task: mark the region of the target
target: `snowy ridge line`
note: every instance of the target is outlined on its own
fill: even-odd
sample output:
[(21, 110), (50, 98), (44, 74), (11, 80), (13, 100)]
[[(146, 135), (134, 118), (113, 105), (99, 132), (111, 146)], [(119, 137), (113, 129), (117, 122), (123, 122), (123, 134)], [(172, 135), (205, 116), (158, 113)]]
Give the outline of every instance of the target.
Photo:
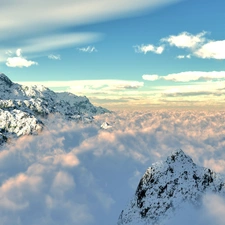
[(77, 96), (71, 93), (64, 92), (60, 93), (57, 93), (41, 85), (25, 86), (13, 82), (4, 74), (0, 72), (0, 145), (6, 142), (8, 138), (17, 137), (24, 135), (37, 134), (44, 128), (45, 120), (52, 114), (57, 114), (67, 120), (80, 121), (85, 123), (93, 121), (94, 115), (106, 113), (109, 113), (110, 111), (101, 107), (97, 107), (92, 104), (86, 96)]
[(158, 224), (163, 225), (165, 221), (173, 217), (176, 213), (186, 202), (196, 207), (201, 207), (203, 195), (207, 193), (215, 193), (225, 197), (225, 180), (223, 176), (214, 172), (210, 169), (198, 166), (194, 163), (192, 159), (181, 150), (176, 150), (163, 162), (155, 163), (149, 168), (147, 170), (141, 179), (137, 188), (134, 196), (125, 209), (121, 212), (117, 225), (145, 225), (149, 224), (154, 225)]

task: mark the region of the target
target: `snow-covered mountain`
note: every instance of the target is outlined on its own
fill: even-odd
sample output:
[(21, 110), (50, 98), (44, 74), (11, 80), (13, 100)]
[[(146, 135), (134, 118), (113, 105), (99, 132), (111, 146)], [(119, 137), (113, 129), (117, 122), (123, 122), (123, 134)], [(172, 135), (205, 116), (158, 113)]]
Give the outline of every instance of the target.
[(133, 198), (119, 216), (118, 225), (153, 225), (158, 224), (163, 225), (165, 220), (173, 217), (176, 212), (185, 202), (194, 205), (192, 206), (197, 206), (201, 205), (201, 200), (205, 192), (209, 192), (218, 193), (225, 197), (225, 181), (223, 177), (209, 169), (198, 166), (194, 163), (192, 159), (181, 150), (176, 150), (168, 157), (165, 162), (154, 163), (145, 173), (141, 179)]
[(43, 119), (48, 117), (51, 114), (58, 114), (68, 120), (81, 120), (87, 122), (93, 121), (93, 115), (107, 113), (110, 111), (101, 107), (96, 107), (90, 103), (89, 99), (86, 97), (77, 96), (73, 94), (65, 92), (60, 93), (56, 93), (43, 86), (24, 86), (13, 82), (4, 74), (0, 72), (0, 144), (5, 142), (7, 138), (12, 136), (15, 137), (28, 134), (35, 134), (42, 130), (44, 125)]

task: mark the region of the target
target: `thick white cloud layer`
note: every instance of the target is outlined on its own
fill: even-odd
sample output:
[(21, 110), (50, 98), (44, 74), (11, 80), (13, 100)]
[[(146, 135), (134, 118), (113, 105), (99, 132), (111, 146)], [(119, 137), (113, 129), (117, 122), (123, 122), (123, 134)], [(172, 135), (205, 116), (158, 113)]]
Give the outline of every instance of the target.
[[(48, 128), (41, 135), (22, 137), (9, 145), (3, 147), (0, 152), (0, 194), (1, 198), (0, 207), (1, 224), (8, 225), (14, 224), (33, 225), (39, 224), (48, 225), (74, 224), (85, 225), (97, 225), (102, 224), (115, 225), (119, 215), (129, 199), (134, 193), (140, 178), (148, 167), (154, 162), (163, 159), (175, 149), (180, 148), (190, 155), (196, 163), (202, 166), (208, 166), (213, 170), (225, 173), (223, 159), (225, 155), (224, 151), (225, 145), (224, 137), (225, 133), (224, 125), (225, 117), (225, 112), (166, 111), (130, 112), (120, 112), (96, 116), (95, 123), (84, 125), (71, 122), (66, 122), (54, 117), (50, 118)], [(225, 207), (224, 201), (217, 196), (207, 196), (203, 201), (204, 205), (197, 215), (191, 207), (188, 212), (195, 224), (220, 225), (224, 214), (220, 209)], [(101, 125), (105, 120), (113, 127), (107, 130), (100, 129)], [(180, 215), (184, 215), (188, 211), (182, 212), (174, 220), (173, 225), (180, 224)], [(205, 224), (195, 222), (204, 219), (205, 215), (209, 215)], [(213, 203), (213, 210), (207, 206), (209, 201)]]
[(203, 198), (202, 200), (203, 206), (202, 208), (196, 207), (194, 207), (189, 204), (184, 204), (180, 211), (178, 212), (176, 216), (170, 219), (166, 224), (167, 225), (181, 225), (179, 224), (186, 225), (194, 224), (201, 225), (223, 225), (225, 217), (223, 211), (224, 213), (225, 207), (225, 202), (222, 198), (215, 194), (209, 193), (207, 193)]

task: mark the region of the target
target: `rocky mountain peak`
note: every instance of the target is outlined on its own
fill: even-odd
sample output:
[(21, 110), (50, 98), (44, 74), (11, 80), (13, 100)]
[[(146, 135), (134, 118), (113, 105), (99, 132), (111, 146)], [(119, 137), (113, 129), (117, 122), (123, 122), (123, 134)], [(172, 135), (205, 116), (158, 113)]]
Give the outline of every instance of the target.
[(149, 224), (153, 225), (159, 223), (163, 225), (163, 219), (172, 217), (176, 211), (178, 209), (186, 202), (190, 203), (194, 206), (198, 206), (201, 205), (201, 197), (207, 192), (212, 192), (221, 194), (225, 197), (225, 181), (221, 175), (217, 174), (210, 169), (198, 166), (194, 163), (192, 159), (181, 150), (176, 150), (163, 162), (154, 163), (150, 168), (149, 167), (141, 179), (139, 183), (134, 196), (126, 208), (122, 211), (118, 221), (118, 225), (138, 225), (136, 224), (144, 225)]
[(0, 85), (6, 85), (10, 87), (11, 87), (13, 83), (4, 73), (0, 73)]
[(166, 163), (171, 164), (176, 163), (180, 163), (185, 164), (183, 163), (188, 163), (192, 164), (193, 162), (192, 158), (184, 153), (181, 149), (180, 149), (173, 151), (170, 156), (167, 157)]

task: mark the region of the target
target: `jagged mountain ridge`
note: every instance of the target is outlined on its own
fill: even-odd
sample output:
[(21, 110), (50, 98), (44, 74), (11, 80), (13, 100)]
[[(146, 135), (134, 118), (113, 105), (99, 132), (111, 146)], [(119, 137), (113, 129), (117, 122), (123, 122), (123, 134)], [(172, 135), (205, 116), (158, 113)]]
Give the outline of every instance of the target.
[(68, 120), (75, 120), (92, 121), (94, 115), (110, 112), (110, 111), (101, 107), (95, 107), (86, 96), (77, 96), (71, 93), (63, 92), (57, 93), (41, 85), (35, 86), (26, 86), (14, 83), (4, 74), (0, 72), (0, 140), (0, 144), (5, 142), (9, 136), (16, 137), (27, 134), (34, 134), (42, 130), (44, 125), (43, 118), (47, 118), (51, 114), (58, 114)]
[(212, 192), (220, 194), (225, 197), (225, 181), (223, 177), (209, 169), (202, 167), (196, 165), (190, 157), (186, 155), (182, 150), (176, 150), (167, 158), (165, 162), (154, 163), (145, 173), (141, 179), (133, 198), (125, 209), (121, 213), (118, 221), (118, 225), (154, 225), (158, 224), (163, 225), (166, 218), (168, 219), (174, 216), (177, 210), (181, 207), (184, 202), (192, 204), (194, 206), (200, 206), (203, 195), (207, 192)]

